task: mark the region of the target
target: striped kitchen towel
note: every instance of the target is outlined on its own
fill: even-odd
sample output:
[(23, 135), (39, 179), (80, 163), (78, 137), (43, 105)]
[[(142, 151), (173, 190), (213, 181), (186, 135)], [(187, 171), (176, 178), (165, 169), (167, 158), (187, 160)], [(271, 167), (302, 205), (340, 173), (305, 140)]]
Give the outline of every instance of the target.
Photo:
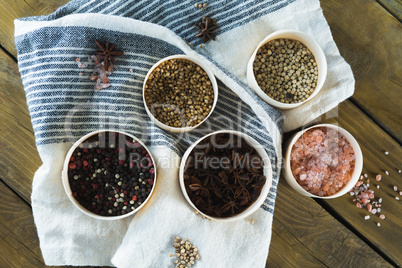
[[(280, 167), (282, 124), (287, 131), (299, 127), (332, 108), (353, 93), (354, 80), (350, 68), (339, 54), (317, 0), (210, 0), (204, 10), (196, 9), (193, 1), (166, 0), (162, 1), (109, 0), (74, 0), (50, 15), (18, 19), (15, 23), (15, 41), (18, 52), (18, 64), (25, 90), (38, 150), (43, 163), (35, 174), (32, 190), (32, 207), (45, 262), (49, 265), (114, 265), (120, 267), (162, 267), (173, 266), (171, 240), (177, 234), (189, 238), (198, 247), (202, 257), (198, 267), (264, 267), (270, 242), (273, 212)], [(149, 145), (159, 167), (156, 189), (149, 203), (133, 217), (111, 222), (95, 220), (83, 214), (72, 205), (64, 192), (61, 180), (61, 172), (64, 158), (72, 143), (87, 133), (99, 129), (116, 129), (135, 135)], [(181, 155), (190, 144), (205, 134), (222, 129), (233, 129), (247, 133), (263, 145), (270, 158), (273, 171), (273, 179), (269, 194), (260, 209), (245, 220), (229, 223), (210, 222), (196, 216), (182, 195), (178, 183), (178, 163)], [(326, 54), (328, 63), (328, 77), (324, 87), (315, 99), (295, 109), (282, 114), (262, 101), (245, 83), (247, 62), (258, 43), (271, 32), (284, 28), (300, 30), (316, 38)], [(160, 59), (173, 54), (186, 54), (197, 58), (211, 68), (218, 80), (219, 98), (215, 111), (202, 126), (185, 134), (174, 134), (163, 131), (150, 121), (145, 112), (141, 94), (144, 77), (151, 66)], [(95, 52), (94, 38), (103, 42), (109, 41), (125, 54), (117, 58), (118, 67), (110, 76), (111, 86), (98, 92), (88, 78), (91, 72), (90, 63), (87, 58)], [(197, 30), (194, 26), (204, 16), (216, 17), (219, 27), (216, 40), (199, 47), (201, 40), (195, 37)], [(76, 58), (83, 64), (89, 68), (78, 68)]]

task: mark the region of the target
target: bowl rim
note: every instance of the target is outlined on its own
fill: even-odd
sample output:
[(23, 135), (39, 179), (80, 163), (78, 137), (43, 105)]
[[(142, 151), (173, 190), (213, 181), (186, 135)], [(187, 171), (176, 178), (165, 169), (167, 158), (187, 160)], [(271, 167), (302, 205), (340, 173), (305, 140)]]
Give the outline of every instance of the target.
[[(325, 82), (327, 75), (327, 64), (326, 57), (321, 47), (316, 40), (309, 35), (301, 31), (284, 29), (276, 31), (270, 34), (260, 42), (254, 51), (248, 62), (247, 69), (247, 80), (248, 84), (264, 101), (273, 106), (284, 110), (288, 109), (292, 109), (297, 107), (307, 102), (316, 96), (322, 88)], [(305, 100), (301, 102), (289, 104), (280, 102), (268, 96), (259, 86), (255, 78), (253, 70), (253, 64), (257, 53), (260, 48), (267, 43), (276, 39), (289, 39), (296, 40), (300, 42), (310, 50), (314, 56), (316, 63), (317, 63), (318, 73), (317, 85), (312, 94)]]
[[(270, 159), (267, 153), (262, 145), (253, 138), (247, 134), (239, 131), (229, 130), (220, 130), (208, 134), (200, 138), (191, 145), (186, 151), (183, 156), (180, 164), (179, 173), (179, 181), (181, 190), (188, 204), (200, 214), (209, 219), (224, 222), (228, 222), (240, 220), (246, 218), (260, 208), (265, 201), (267, 197), (273, 181), (273, 173)], [(266, 181), (259, 196), (255, 202), (250, 205), (247, 209), (240, 213), (230, 217), (214, 217), (204, 213), (198, 209), (188, 196), (184, 181), (184, 169), (187, 159), (191, 152), (201, 141), (210, 136), (215, 135), (221, 133), (228, 133), (237, 135), (245, 139), (250, 145), (254, 147), (262, 159), (264, 164), (264, 174), (266, 178)]]
[[(67, 153), (63, 164), (62, 177), (62, 181), (65, 192), (72, 204), (82, 212), (87, 215), (93, 218), (101, 220), (117, 220), (125, 218), (130, 216), (134, 214), (140, 210), (150, 199), (154, 191), (157, 179), (157, 170), (156, 163), (152, 154), (147, 146), (139, 139), (135, 136), (126, 132), (118, 130), (112, 129), (101, 129), (103, 130), (98, 130), (88, 133), (83, 136), (73, 144)], [(71, 156), (77, 147), (85, 140), (90, 137), (103, 132), (115, 132), (126, 135), (134, 139), (142, 145), (146, 149), (148, 154), (149, 154), (154, 166), (154, 183), (151, 191), (148, 196), (141, 205), (134, 210), (126, 214), (117, 216), (102, 216), (92, 212), (83, 207), (74, 197), (69, 183), (68, 176), (68, 167)]]
[[(218, 87), (216, 79), (210, 68), (205, 64), (195, 57), (183, 54), (177, 54), (175, 55), (171, 55), (167, 57), (161, 59), (152, 66), (145, 77), (142, 90), (143, 103), (145, 107), (146, 112), (151, 120), (156, 125), (163, 129), (173, 133), (182, 133), (190, 131), (198, 127), (206, 121), (210, 116), (213, 112), (216, 106), (218, 98)], [(172, 127), (165, 124), (158, 120), (154, 116), (148, 108), (145, 98), (145, 87), (148, 79), (150, 75), (160, 64), (164, 62), (173, 59), (183, 59), (188, 60), (196, 64), (206, 72), (211, 82), (214, 94), (214, 100), (211, 109), (209, 113), (201, 122), (194, 126), (188, 127)]]
[[(363, 155), (360, 146), (355, 138), (348, 131), (338, 125), (325, 123), (311, 126), (296, 133), (289, 139), (286, 150), (284, 170), (284, 176), (289, 185), (298, 192), (306, 196), (323, 199), (330, 199), (339, 197), (345, 194), (350, 191), (359, 179), (362, 171), (363, 165)], [(353, 148), (355, 155), (355, 168), (349, 181), (343, 188), (334, 194), (329, 196), (319, 196), (312, 194), (301, 187), (293, 175), (290, 165), (290, 156), (293, 146), (298, 139), (307, 131), (314, 128), (318, 128), (321, 127), (325, 127), (329, 128), (334, 129), (344, 136)]]

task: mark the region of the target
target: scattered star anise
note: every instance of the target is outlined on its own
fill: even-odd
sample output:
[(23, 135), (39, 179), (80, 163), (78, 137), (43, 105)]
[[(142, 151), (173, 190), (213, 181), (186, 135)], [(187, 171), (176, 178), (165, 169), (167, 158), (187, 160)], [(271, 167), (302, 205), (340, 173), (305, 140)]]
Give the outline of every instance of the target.
[(212, 32), (219, 27), (217, 26), (216, 22), (216, 19), (212, 19), (209, 17), (203, 17), (201, 21), (196, 25), (194, 26), (200, 31), (194, 36), (198, 37), (202, 37), (204, 43), (211, 39), (215, 41), (215, 34)]
[(111, 63), (115, 63), (115, 61), (114, 57), (117, 56), (123, 55), (125, 53), (122, 51), (114, 51), (114, 46), (113, 44), (109, 44), (109, 42), (106, 42), (104, 47), (98, 40), (95, 39), (95, 42), (99, 50), (95, 52), (95, 55), (100, 55), (104, 56), (104, 63), (105, 71), (109, 71), (109, 72), (112, 70), (109, 70), (110, 64)]

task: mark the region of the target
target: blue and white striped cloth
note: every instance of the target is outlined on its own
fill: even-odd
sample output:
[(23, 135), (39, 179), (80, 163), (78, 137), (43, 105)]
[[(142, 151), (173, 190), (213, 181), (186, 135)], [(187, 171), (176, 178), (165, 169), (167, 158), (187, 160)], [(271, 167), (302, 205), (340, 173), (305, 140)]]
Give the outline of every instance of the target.
[[(315, 102), (285, 113), (285, 129), (298, 127), (335, 106), (339, 102), (352, 94), (354, 81), (350, 69), (339, 54), (317, 0), (231, 0), (210, 0), (207, 7), (202, 11), (194, 7), (194, 2), (177, 0), (151, 1), (122, 0), (118, 1), (73, 0), (50, 15), (15, 20), (15, 41), (18, 52), (18, 64), (25, 90), (37, 145), (43, 164), (35, 174), (32, 193), (32, 206), (45, 262), (49, 265), (115, 265), (119, 267), (164, 267), (172, 264), (172, 260), (167, 257), (172, 251), (170, 240), (177, 234), (189, 237), (198, 247), (202, 256), (199, 267), (263, 267), (268, 253), (276, 190), (280, 171), (282, 114), (262, 101), (245, 83), (246, 66), (248, 59), (259, 42), (272, 31), (287, 28), (301, 30), (316, 37), (328, 58), (328, 77), (326, 85)], [(150, 145), (159, 165), (157, 189), (150, 203), (134, 217), (116, 222), (97, 221), (82, 214), (71, 205), (63, 190), (60, 176), (65, 155), (72, 143), (88, 132), (100, 129), (115, 129), (131, 133)], [(195, 215), (186, 203), (177, 184), (178, 159), (190, 144), (205, 134), (222, 129), (231, 129), (245, 132), (262, 144), (271, 159), (273, 178), (271, 189), (261, 209), (244, 221), (229, 223), (206, 222)], [(151, 66), (160, 59), (173, 54), (187, 54), (197, 58), (210, 67), (218, 80), (219, 98), (215, 111), (202, 126), (185, 134), (174, 134), (163, 131), (152, 123), (145, 112), (141, 94), (144, 77)], [(94, 38), (103, 43), (107, 41), (116, 45), (116, 49), (124, 51), (124, 55), (117, 58), (118, 68), (110, 75), (111, 87), (98, 91), (94, 90), (94, 83), (87, 78), (92, 71), (91, 66), (81, 69), (77, 66), (76, 57), (86, 64), (95, 50)], [(199, 47), (201, 40), (195, 37), (197, 30), (194, 26), (205, 15), (218, 20), (217, 40)], [(256, 224), (250, 224), (252, 218)]]

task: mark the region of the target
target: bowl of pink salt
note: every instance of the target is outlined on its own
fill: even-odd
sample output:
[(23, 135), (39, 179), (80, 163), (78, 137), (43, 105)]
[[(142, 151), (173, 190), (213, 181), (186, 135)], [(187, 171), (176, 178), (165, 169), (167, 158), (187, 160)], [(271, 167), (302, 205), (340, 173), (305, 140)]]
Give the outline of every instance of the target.
[(285, 158), (284, 176), (289, 185), (301, 194), (311, 197), (328, 199), (341, 196), (348, 192), (357, 182), (362, 171), (363, 163), (363, 156), (359, 144), (351, 134), (343, 128), (330, 124), (320, 124), (303, 130), (295, 134), (288, 142)]

